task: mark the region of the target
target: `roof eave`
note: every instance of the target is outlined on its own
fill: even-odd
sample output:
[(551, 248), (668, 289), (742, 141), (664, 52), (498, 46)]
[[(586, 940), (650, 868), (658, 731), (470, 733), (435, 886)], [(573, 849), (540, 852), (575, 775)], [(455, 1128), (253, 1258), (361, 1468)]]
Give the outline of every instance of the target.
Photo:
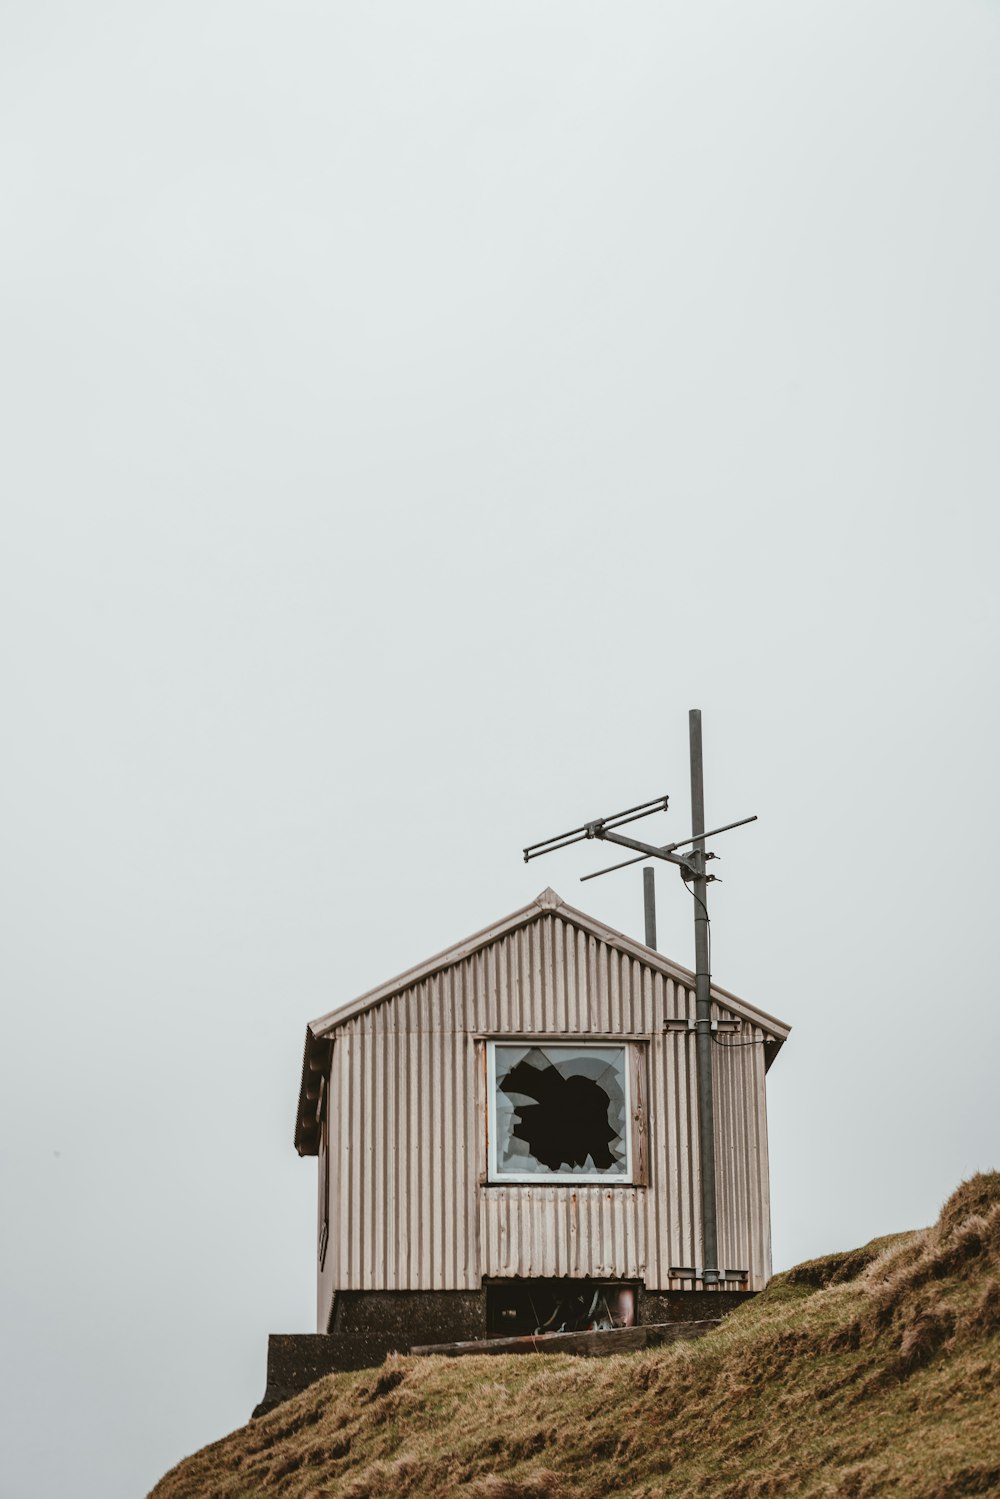
[(316, 1156), (319, 1149), (324, 1089), (329, 1067), (332, 1044), (331, 1038), (315, 1036), (312, 1026), (307, 1026), (304, 1048), (294, 1143), (299, 1156)]

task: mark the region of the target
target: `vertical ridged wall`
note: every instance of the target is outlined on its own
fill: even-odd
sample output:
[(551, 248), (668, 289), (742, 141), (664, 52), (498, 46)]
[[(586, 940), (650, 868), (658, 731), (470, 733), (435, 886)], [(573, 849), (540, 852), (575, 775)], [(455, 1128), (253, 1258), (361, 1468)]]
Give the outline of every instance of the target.
[[(478, 1289), (484, 1276), (623, 1276), (641, 1278), (651, 1290), (692, 1289), (692, 1281), (669, 1277), (671, 1267), (701, 1266), (694, 1035), (662, 1032), (663, 1020), (695, 1015), (692, 990), (586, 932), (558, 913), (547, 912), (341, 1024), (333, 1033), (329, 1102), (330, 1180), (329, 1242), (319, 1287), (319, 1326), (324, 1329), (334, 1289)], [(648, 1122), (649, 1186), (485, 1185), (486, 1135), (485, 1034), (576, 1036), (641, 1035)], [(734, 1045), (763, 1038), (761, 1031), (745, 1023), (741, 1034), (720, 1036), (715, 1055), (716, 1147), (721, 1269), (749, 1269), (751, 1290), (763, 1287), (771, 1271), (763, 1045)]]

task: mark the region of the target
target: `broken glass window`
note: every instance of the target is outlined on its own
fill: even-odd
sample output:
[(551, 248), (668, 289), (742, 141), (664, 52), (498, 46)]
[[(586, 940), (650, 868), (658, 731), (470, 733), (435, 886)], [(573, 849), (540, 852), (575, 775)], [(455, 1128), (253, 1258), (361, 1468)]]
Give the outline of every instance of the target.
[(571, 1045), (493, 1044), (492, 1087), (491, 1177), (528, 1181), (545, 1176), (573, 1177), (594, 1180), (629, 1179), (627, 1072), (625, 1046)]

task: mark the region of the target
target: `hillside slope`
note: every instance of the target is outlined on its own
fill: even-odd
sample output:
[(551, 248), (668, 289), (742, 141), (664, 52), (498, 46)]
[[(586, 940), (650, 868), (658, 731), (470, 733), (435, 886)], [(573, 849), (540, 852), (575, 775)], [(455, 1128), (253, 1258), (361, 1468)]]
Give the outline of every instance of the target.
[(933, 1499), (1000, 1491), (1000, 1172), (967, 1181), (945, 1205), (936, 1226), (797, 1266), (702, 1341), (596, 1361), (554, 1356), (392, 1359), (376, 1371), (330, 1376), (278, 1410), (182, 1462), (157, 1485), (149, 1499), (242, 1499), (274, 1495), (289, 1499), (357, 1499), (393, 1495), (461, 1495), (468, 1499), (597, 1499), (610, 1493), (637, 1496), (910, 1495)]

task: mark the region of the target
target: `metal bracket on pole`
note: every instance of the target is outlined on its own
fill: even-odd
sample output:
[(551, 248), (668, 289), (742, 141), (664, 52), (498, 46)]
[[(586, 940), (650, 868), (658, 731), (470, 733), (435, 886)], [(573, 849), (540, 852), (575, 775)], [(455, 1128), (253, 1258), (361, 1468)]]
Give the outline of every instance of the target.
[(677, 854), (672, 846), (656, 847), (611, 830), (601, 822), (586, 824), (588, 838), (611, 842), (626, 848), (638, 850), (642, 858), (655, 858), (670, 862), (688, 872), (688, 877), (693, 878), (696, 872), (692, 856)]
[[(663, 1030), (667, 1032), (688, 1033), (692, 1034), (696, 1033), (699, 1027), (703, 1027), (706, 1022), (697, 1020), (692, 1017), (682, 1019), (666, 1020), (663, 1025)], [(739, 1020), (712, 1020), (708, 1023), (711, 1033), (740, 1033), (743, 1023)]]
[[(672, 1278), (699, 1280), (704, 1281), (705, 1277), (704, 1271), (695, 1267), (669, 1267), (668, 1276)], [(731, 1269), (726, 1269), (715, 1273), (718, 1282), (746, 1282), (749, 1278), (749, 1270)]]

